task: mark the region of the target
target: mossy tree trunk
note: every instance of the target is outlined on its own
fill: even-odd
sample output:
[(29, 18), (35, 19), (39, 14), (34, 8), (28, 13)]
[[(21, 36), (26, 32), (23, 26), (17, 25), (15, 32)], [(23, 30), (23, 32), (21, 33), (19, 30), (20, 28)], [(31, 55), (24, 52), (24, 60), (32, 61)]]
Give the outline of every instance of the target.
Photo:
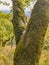
[[(35, 5), (32, 11), (31, 17), (29, 22), (25, 33), (24, 36), (20, 41), (16, 48), (14, 56), (14, 65), (39, 65), (39, 60), (41, 53), (44, 43), (44, 39), (47, 28), (48, 24), (48, 19), (46, 14), (47, 12), (48, 6), (47, 5), (47, 1), (45, 0), (40, 1), (42, 0), (38, 0)], [(16, 33), (15, 32), (15, 34), (16, 34)]]
[(22, 7), (24, 7), (22, 2), (18, 0), (12, 0), (13, 4), (13, 20), (12, 20), (14, 31), (16, 41), (16, 45), (18, 43), (20, 39), (22, 34), (23, 34), (23, 30), (24, 30), (23, 26), (21, 26), (22, 23), (21, 22), (22, 20), (25, 25), (26, 20), (25, 22), (26, 17), (24, 13), (24, 8)]

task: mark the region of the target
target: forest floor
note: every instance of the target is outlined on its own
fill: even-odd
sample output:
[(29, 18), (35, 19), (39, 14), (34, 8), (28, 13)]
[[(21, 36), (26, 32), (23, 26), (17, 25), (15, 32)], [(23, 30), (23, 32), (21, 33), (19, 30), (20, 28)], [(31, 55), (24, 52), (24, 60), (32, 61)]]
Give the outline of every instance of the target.
[[(14, 45), (11, 49), (11, 46), (6, 46), (4, 47), (0, 47), (0, 65), (12, 65), (13, 64), (13, 60), (15, 48), (15, 47)], [(40, 62), (39, 65), (49, 65), (49, 50), (43, 50), (41, 54)]]

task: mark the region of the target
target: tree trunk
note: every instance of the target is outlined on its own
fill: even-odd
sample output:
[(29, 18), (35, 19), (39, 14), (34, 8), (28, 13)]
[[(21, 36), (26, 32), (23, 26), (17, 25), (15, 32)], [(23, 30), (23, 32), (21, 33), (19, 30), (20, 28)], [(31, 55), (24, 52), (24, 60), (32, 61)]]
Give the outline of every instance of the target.
[[(35, 5), (32, 11), (31, 17), (29, 22), (24, 36), (20, 41), (16, 48), (14, 56), (14, 65), (39, 65), (39, 61), (41, 53), (44, 43), (44, 39), (47, 28), (48, 24), (48, 19), (46, 14), (47, 12), (48, 6), (47, 5), (47, 1), (45, 0), (40, 1), (42, 0), (38, 0)], [(15, 32), (15, 34), (16, 34), (16, 33)]]
[(24, 16), (26, 19), (24, 12), (23, 6), (22, 2), (19, 2), (19, 0), (12, 0), (13, 2), (13, 22), (12, 20), (14, 31), (16, 41), (16, 45), (18, 43), (20, 39), (22, 34), (23, 34), (23, 27), (22, 29), (20, 25), (21, 23), (21, 19), (25, 24)]

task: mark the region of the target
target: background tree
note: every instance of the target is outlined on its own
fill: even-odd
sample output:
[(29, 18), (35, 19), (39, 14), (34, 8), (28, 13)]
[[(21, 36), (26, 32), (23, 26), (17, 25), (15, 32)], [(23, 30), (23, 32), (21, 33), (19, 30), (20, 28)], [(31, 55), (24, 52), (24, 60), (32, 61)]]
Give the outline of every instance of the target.
[(1, 4), (9, 6), (10, 4), (5, 1), (3, 2), (0, 0), (0, 4)]
[[(32, 11), (31, 17), (29, 22), (24, 36), (20, 41), (16, 48), (14, 58), (14, 65), (39, 65), (39, 61), (41, 53), (44, 43), (44, 39), (45, 35), (48, 25), (49, 20), (47, 19), (49, 19), (47, 15), (47, 12), (49, 8), (48, 4), (49, 6), (49, 1), (48, 0), (44, 0), (40, 1), (42, 0), (37, 0), (37, 1)], [(14, 9), (13, 13), (14, 11), (14, 16), (15, 18), (15, 14), (16, 10)], [(16, 21), (16, 19), (14, 20)], [(14, 33), (16, 34), (16, 32)], [(15, 0), (15, 2), (16, 2), (16, 1)], [(14, 3), (14, 2), (13, 1), (13, 3)], [(16, 6), (16, 3), (15, 4)], [(15, 23), (16, 23), (17, 22), (15, 22)], [(16, 27), (16, 26), (15, 25), (15, 27)], [(16, 36), (17, 35), (15, 35), (15, 36)]]
[(4, 18), (8, 20), (11, 20), (12, 18), (12, 17), (11, 13), (5, 14), (7, 13), (0, 12), (0, 19), (4, 19)]
[(0, 12), (0, 44), (3, 46), (5, 46), (6, 42), (10, 41), (10, 39), (14, 36), (13, 31), (13, 26), (11, 21), (10, 20), (11, 16), (10, 18), (10, 14), (6, 14), (2, 12)]

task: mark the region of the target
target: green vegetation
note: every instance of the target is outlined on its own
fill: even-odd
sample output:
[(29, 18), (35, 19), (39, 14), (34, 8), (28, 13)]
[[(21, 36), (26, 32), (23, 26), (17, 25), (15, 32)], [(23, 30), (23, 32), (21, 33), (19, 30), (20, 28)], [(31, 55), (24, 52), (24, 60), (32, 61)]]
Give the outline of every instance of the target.
[(14, 45), (11, 49), (11, 46), (7, 46), (3, 47), (0, 47), (0, 65), (13, 65), (13, 59), (15, 48), (15, 47)]
[[(16, 44), (19, 42), (23, 33), (23, 31), (25, 28), (25, 24), (27, 23), (27, 19), (24, 11), (24, 5), (26, 4), (23, 4), (29, 1), (30, 0), (13, 0), (13, 19), (12, 23), (13, 23), (14, 32), (16, 40)], [(23, 24), (22, 25), (22, 23), (23, 23)]]
[[(43, 47), (44, 43), (44, 39), (48, 25), (48, 23), (49, 21), (47, 16), (46, 15), (48, 7), (47, 1), (44, 0), (40, 1), (42, 0), (37, 0), (37, 1), (32, 11), (31, 17), (27, 26), (26, 32), (25, 33), (23, 39), (22, 38), (16, 48), (14, 56), (14, 65), (39, 65), (39, 61), (40, 57)], [(45, 7), (46, 5), (46, 9)], [(16, 4), (16, 3), (15, 2), (15, 4)], [(40, 3), (40, 4), (39, 5), (39, 3)], [(43, 6), (43, 4), (44, 4), (44, 5)], [(15, 10), (14, 9), (14, 11), (15, 11)], [(15, 33), (16, 35), (16, 32)]]
[[(33, 10), (32, 10), (30, 18), (27, 18), (24, 11), (24, 8), (30, 4), (31, 0), (12, 0), (13, 4), (13, 9), (10, 13), (6, 14), (2, 12), (0, 12), (0, 65), (49, 65), (49, 25), (48, 27), (49, 19), (49, 13), (48, 15), (49, 11), (49, 2), (48, 0), (44, 0), (40, 1), (42, 0), (37, 0), (36, 4), (34, 6)], [(9, 6), (10, 4), (5, 1), (5, 2), (0, 1), (0, 5), (1, 4)], [(15, 44), (16, 41), (16, 46)], [(32, 0), (34, 1), (36, 0)]]
[[(4, 47), (1, 48), (0, 46), (0, 65), (13, 65), (13, 59), (15, 50), (15, 46), (14, 45), (11, 49), (11, 46), (6, 46), (3, 48)], [(39, 65), (49, 65), (49, 50), (47, 51), (48, 50), (43, 50), (41, 54), (41, 56), (40, 60)]]
[(45, 49), (49, 50), (49, 28), (48, 26), (46, 33), (44, 43), (45, 43), (44, 48)]
[(10, 41), (10, 39), (14, 36), (13, 31), (13, 26), (11, 21), (9, 20), (10, 16), (11, 15), (7, 14), (0, 12), (0, 19), (1, 17), (0, 22), (0, 45), (5, 46), (6, 42)]

